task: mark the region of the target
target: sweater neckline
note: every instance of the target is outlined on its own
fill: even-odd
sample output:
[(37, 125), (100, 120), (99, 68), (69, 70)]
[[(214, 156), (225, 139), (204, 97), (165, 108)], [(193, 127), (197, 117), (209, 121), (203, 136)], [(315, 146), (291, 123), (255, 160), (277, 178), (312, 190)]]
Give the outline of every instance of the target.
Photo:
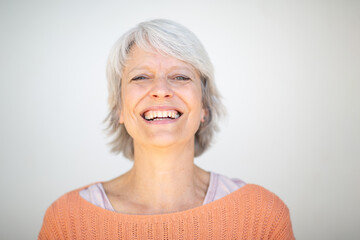
[[(204, 198), (202, 205), (212, 202), (215, 197), (218, 183), (219, 174), (218, 174), (214, 172), (210, 171), (210, 174), (209, 185)], [(105, 191), (102, 182), (99, 182), (94, 185), (98, 185), (98, 186), (103, 196), (104, 194), (104, 201), (105, 201), (104, 205), (108, 205), (110, 207), (107, 207), (107, 208), (103, 206), (102, 208), (115, 212), (116, 212)], [(91, 203), (97, 206), (99, 206), (100, 205), (94, 204), (92, 201)], [(86, 200), (89, 202), (91, 202), (89, 200), (85, 199)], [(81, 191), (80, 189), (79, 193)]]
[[(115, 212), (102, 208), (91, 203), (84, 199), (80, 196), (79, 192), (92, 184), (89, 184), (72, 192), (75, 196), (81, 206), (85, 209), (89, 211), (95, 212), (103, 216), (120, 219), (125, 219), (133, 221), (145, 219), (153, 219), (151, 220), (160, 219), (166, 219), (173, 218), (179, 219), (189, 215), (192, 215), (203, 212), (206, 212), (212, 209), (226, 205), (226, 203), (234, 201), (235, 198), (242, 195), (253, 188), (260, 187), (254, 184), (248, 184), (229, 194), (221, 198), (201, 206), (177, 212), (160, 214), (143, 215), (127, 214), (123, 213)], [(103, 183), (102, 181), (97, 183)]]

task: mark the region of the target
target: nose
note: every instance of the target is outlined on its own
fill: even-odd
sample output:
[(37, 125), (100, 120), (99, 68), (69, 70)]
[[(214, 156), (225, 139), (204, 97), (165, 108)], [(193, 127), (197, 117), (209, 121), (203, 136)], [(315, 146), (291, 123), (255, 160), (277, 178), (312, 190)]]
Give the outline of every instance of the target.
[(173, 96), (173, 92), (166, 77), (160, 77), (154, 79), (152, 88), (150, 92), (151, 97), (156, 98), (154, 99), (169, 98)]

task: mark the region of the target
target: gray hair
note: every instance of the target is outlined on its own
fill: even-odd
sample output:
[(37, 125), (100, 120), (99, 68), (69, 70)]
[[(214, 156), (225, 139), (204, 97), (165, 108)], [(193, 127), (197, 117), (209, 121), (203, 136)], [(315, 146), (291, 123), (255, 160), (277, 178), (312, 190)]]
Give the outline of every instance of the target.
[(124, 125), (119, 123), (119, 115), (121, 108), (121, 85), (122, 73), (129, 54), (133, 46), (135, 45), (143, 49), (152, 51), (155, 49), (161, 53), (181, 60), (190, 64), (199, 71), (201, 80), (203, 106), (206, 112), (205, 121), (201, 123), (195, 135), (195, 150), (194, 157), (200, 156), (210, 145), (214, 134), (218, 129), (218, 118), (226, 113), (221, 101), (221, 97), (214, 83), (214, 73), (213, 66), (202, 44), (192, 32), (183, 26), (173, 21), (162, 19), (156, 19), (150, 21), (142, 22), (124, 34), (115, 44), (110, 52), (107, 64), (107, 74), (109, 97), (108, 95), (109, 113), (104, 122), (107, 124), (106, 130), (109, 136), (114, 135), (114, 139), (110, 142), (112, 152), (117, 153), (122, 152), (125, 157), (133, 160), (134, 154), (134, 146), (133, 139), (126, 130)]

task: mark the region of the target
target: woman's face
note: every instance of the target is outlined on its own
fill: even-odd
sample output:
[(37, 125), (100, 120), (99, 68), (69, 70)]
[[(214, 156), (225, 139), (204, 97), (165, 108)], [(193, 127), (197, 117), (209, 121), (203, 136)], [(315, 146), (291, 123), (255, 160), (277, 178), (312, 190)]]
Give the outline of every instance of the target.
[(194, 144), (194, 136), (199, 127), (200, 121), (203, 120), (205, 112), (202, 106), (202, 94), (200, 78), (196, 69), (189, 64), (172, 57), (162, 55), (156, 51), (152, 52), (146, 51), (136, 46), (134, 46), (130, 53), (123, 72), (121, 91), (122, 99), (120, 118), (120, 123), (124, 124), (128, 132), (133, 138), (135, 144), (150, 145), (161, 147), (173, 146), (177, 144)]

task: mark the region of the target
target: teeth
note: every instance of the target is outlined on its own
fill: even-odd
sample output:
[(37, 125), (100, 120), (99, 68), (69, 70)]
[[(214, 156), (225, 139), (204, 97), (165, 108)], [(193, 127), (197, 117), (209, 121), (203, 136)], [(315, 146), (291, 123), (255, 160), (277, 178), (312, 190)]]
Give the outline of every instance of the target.
[(159, 118), (168, 118), (168, 117), (173, 119), (177, 119), (180, 115), (176, 110), (169, 110), (167, 111), (148, 111), (144, 114), (144, 118), (147, 120), (163, 120)]
[(153, 114), (150, 112), (151, 113), (147, 113), (145, 116), (144, 114), (144, 118), (148, 120), (153, 118)]

